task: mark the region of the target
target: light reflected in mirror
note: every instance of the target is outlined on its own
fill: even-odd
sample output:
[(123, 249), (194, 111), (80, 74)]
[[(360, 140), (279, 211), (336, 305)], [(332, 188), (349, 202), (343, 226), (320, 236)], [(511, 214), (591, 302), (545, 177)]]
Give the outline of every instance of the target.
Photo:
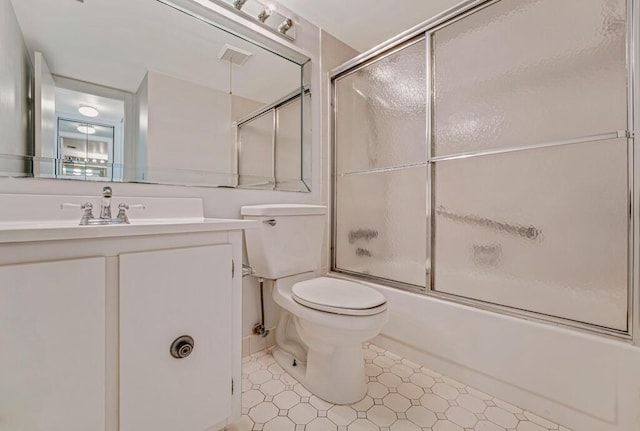
[[(0, 37), (9, 43), (0, 45), (0, 84), (15, 87), (13, 106), (1, 105), (0, 175), (102, 181), (115, 181), (309, 191), (310, 157), (310, 91), (303, 77), (308, 59), (288, 59), (284, 55), (270, 51), (172, 6), (168, 0), (135, 2), (129, 0), (52, 2), (48, 0), (0, 0)], [(268, 125), (256, 119), (272, 117)]]

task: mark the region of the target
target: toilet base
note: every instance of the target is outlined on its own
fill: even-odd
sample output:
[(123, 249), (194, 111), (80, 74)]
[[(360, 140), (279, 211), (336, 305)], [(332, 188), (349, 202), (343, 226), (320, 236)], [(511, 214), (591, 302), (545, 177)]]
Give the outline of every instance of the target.
[[(306, 374), (306, 363), (300, 361), (299, 358), (294, 358), (294, 356), (280, 348), (276, 346), (272, 351), (272, 355), (277, 364), (282, 368), (289, 374), (304, 386), (307, 387), (304, 383), (304, 378)], [(296, 366), (293, 366), (294, 359), (296, 359)]]
[(314, 395), (333, 404), (343, 405), (355, 403), (363, 399), (366, 393), (364, 358), (361, 346), (355, 347), (335, 347), (324, 352), (309, 350), (306, 364), (298, 360), (296, 362), (297, 366), (293, 366), (294, 357), (276, 346), (272, 353), (274, 358), (279, 365)]

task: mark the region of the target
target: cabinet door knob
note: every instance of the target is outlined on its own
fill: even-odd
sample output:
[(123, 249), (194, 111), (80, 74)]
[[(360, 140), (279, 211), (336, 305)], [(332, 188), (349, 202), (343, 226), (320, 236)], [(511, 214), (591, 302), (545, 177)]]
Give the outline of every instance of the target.
[(185, 358), (191, 354), (193, 350), (194, 346), (194, 340), (191, 336), (183, 335), (174, 340), (170, 347), (170, 352), (173, 357), (179, 359)]

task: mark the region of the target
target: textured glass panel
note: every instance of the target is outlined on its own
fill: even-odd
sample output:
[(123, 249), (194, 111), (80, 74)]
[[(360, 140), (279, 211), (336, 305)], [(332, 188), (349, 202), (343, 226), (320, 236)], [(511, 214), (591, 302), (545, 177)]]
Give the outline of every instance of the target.
[(421, 286), (425, 286), (426, 254), (426, 168), (423, 166), (396, 170), (337, 177), (337, 190), (336, 268)]
[(239, 184), (243, 186), (263, 187), (268, 188), (273, 186), (273, 143), (274, 115), (273, 110), (269, 112), (249, 121), (238, 128), (239, 156), (238, 170), (239, 176)]
[(434, 248), (434, 289), (438, 291), (621, 330), (627, 328), (627, 222), (628, 212), (627, 189), (627, 143), (625, 139), (612, 140), (440, 162), (434, 168), (435, 243)]
[(487, 149), (557, 141), (627, 129), (625, 49), (626, 12), (625, 0), (502, 0), (439, 30), (433, 35), (434, 65), (434, 150), (436, 156)]
[(339, 79), (336, 82), (336, 104), (337, 169), (338, 173), (364, 171), (372, 169), (424, 162), (426, 158), (426, 76), (425, 41), (421, 40)]

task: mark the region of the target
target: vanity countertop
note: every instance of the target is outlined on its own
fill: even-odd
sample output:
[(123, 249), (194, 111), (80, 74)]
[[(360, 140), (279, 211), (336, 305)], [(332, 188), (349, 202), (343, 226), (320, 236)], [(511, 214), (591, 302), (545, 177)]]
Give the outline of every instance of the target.
[(198, 219), (182, 218), (180, 219), (146, 219), (132, 220), (130, 224), (83, 226), (79, 226), (77, 222), (62, 221), (48, 222), (18, 222), (0, 223), (0, 243), (8, 243), (59, 240), (88, 239), (131, 236), (207, 232), (238, 230), (254, 227), (256, 222), (247, 220), (205, 218)]
[(137, 197), (112, 197), (112, 210), (121, 202), (132, 204), (141, 204), (144, 210), (128, 210), (130, 224), (98, 225), (79, 226), (79, 222), (82, 214), (80, 210), (63, 211), (61, 207), (62, 203), (80, 204), (87, 202), (93, 203), (94, 215), (100, 207), (100, 200), (92, 196), (46, 195), (0, 195), (0, 244), (9, 243), (60, 240), (89, 239), (134, 236), (225, 231), (246, 229), (256, 226), (256, 222), (250, 220), (211, 218), (204, 217), (203, 202), (201, 198), (159, 198)]

